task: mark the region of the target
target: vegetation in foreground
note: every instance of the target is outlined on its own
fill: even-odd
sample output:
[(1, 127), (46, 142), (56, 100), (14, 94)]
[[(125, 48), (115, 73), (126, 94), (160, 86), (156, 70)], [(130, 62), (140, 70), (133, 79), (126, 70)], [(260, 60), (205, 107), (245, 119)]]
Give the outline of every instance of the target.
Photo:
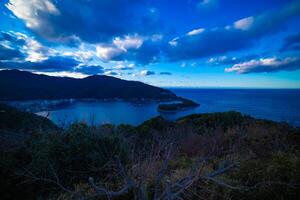
[(173, 122), (167, 121), (160, 117), (154, 118), (137, 127), (126, 125), (114, 126), (109, 124), (100, 126), (88, 126), (84, 123), (77, 123), (64, 130), (56, 127), (48, 120), (29, 114), (21, 113), (8, 107), (2, 107), (0, 114), (1, 136), (11, 134), (16, 136), (24, 134), (28, 136), (11, 146), (9, 137), (1, 137), (1, 145), (8, 148), (1, 148), (0, 167), (0, 199), (152, 199), (285, 199), (298, 199), (300, 192), (299, 188), (300, 180), (299, 168), (300, 164), (299, 149), (300, 140), (299, 129), (286, 125), (264, 120), (259, 120), (234, 112), (194, 115), (188, 116)]

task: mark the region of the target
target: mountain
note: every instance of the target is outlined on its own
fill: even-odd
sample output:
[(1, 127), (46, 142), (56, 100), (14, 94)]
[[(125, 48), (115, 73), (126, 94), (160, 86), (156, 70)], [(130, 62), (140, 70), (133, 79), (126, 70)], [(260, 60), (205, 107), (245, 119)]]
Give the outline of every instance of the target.
[(62, 77), (55, 77), (43, 75), (39, 75), (28, 72), (16, 70), (4, 70), (0, 72), (0, 100), (25, 100), (48, 99), (69, 99), (73, 98), (76, 99), (89, 98), (102, 99), (107, 98), (136, 99), (174, 100), (179, 98), (175, 94), (168, 90), (135, 81), (128, 81), (109, 76), (99, 75), (94, 75), (81, 79)]

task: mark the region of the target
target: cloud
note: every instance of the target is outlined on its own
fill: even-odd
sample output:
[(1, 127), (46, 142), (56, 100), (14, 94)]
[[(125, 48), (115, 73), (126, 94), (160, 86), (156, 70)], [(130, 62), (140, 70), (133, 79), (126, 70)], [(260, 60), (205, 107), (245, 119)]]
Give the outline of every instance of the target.
[(213, 0), (202, 0), (198, 3), (204, 5), (205, 5), (209, 4), (213, 2)]
[[(236, 51), (250, 47), (260, 38), (278, 30), (285, 21), (291, 17), (299, 14), (300, 8), (300, 1), (295, 1), (276, 11), (263, 13), (260, 15), (247, 17), (234, 21), (226, 27), (207, 28), (201, 27), (193, 29), (180, 36), (172, 38), (171, 31), (167, 31), (160, 19), (160, 8), (153, 7), (157, 2), (151, 3), (147, 0), (117, 0), (113, 1), (83, 0), (76, 1), (70, 0), (57, 1), (53, 0), (46, 0), (42, 1), (36, 0), (8, 0), (6, 6), (17, 18), (22, 20), (32, 36), (14, 32), (4, 33), (0, 39), (0, 57), (1, 62), (7, 54), (5, 64), (16, 62), (28, 67), (33, 63), (44, 63), (56, 57), (62, 57), (76, 61), (78, 66), (82, 64), (88, 66), (92, 63), (117, 61), (132, 62), (138, 65), (145, 65), (150, 63), (191, 60), (206, 57), (215, 57), (229, 52)], [(202, 0), (192, 4), (201, 7), (217, 6), (217, 0)], [(126, 66), (111, 70), (125, 70)], [(295, 44), (292, 48), (296, 49), (300, 46)], [(221, 62), (232, 62), (227, 59)], [(186, 2), (179, 5), (186, 5)]]
[(84, 75), (103, 74), (104, 72), (103, 67), (95, 64), (92, 65), (88, 64), (96, 53), (95, 47), (84, 43), (81, 44), (79, 48), (74, 51), (74, 49), (63, 50), (56, 50), (45, 46), (33, 38), (23, 33), (10, 31), (11, 32), (0, 32), (0, 69), (15, 69), (26, 70), (43, 73), (46, 72), (55, 75), (54, 71), (60, 74), (80, 74)]
[(32, 71), (47, 72), (60, 72), (64, 71), (73, 72), (83, 72), (87, 74), (96, 73), (101, 73), (102, 68), (94, 66), (90, 66), (82, 65), (81, 61), (77, 58), (80, 56), (84, 57), (80, 51), (71, 53), (64, 52), (64, 53), (58, 51), (45, 46), (33, 38), (23, 33), (10, 31), (11, 32), (0, 32), (0, 69), (19, 69)]
[(244, 18), (239, 20), (235, 22), (234, 23), (234, 28), (244, 30), (249, 30), (253, 24), (254, 20), (254, 17), (246, 17), (248, 18)]
[[(100, 58), (103, 62), (128, 60), (142, 64), (146, 64), (157, 61), (160, 53), (160, 47), (163, 40), (163, 26), (159, 19), (159, 10), (149, 7), (148, 0), (126, 0), (104, 1), (93, 0), (85, 1), (80, 1), (66, 0), (62, 1), (48, 0), (43, 1), (33, 0), (9, 0), (6, 6), (18, 19), (21, 19), (30, 30), (45, 39), (47, 39), (42, 41), (55, 42), (52, 44), (60, 44), (78, 47), (83, 44), (87, 44), (93, 46), (93, 50), (85, 51), (82, 49), (79, 51), (56, 52), (57, 55), (71, 56), (80, 61), (85, 62), (94, 57)], [(33, 62), (47, 59), (43, 56), (53, 56), (53, 54), (49, 55), (43, 50), (37, 50), (39, 42), (31, 46), (36, 48), (28, 51), (27, 61)], [(70, 6), (73, 10), (77, 10), (81, 12), (70, 11)]]
[(15, 16), (24, 21), (25, 25), (30, 29), (44, 38), (53, 41), (61, 41), (65, 42), (71, 40), (75, 37), (79, 37), (81, 40), (92, 43), (106, 42), (114, 38), (129, 34), (139, 33), (142, 34), (151, 34), (156, 33), (160, 24), (158, 21), (158, 17), (154, 13), (150, 11), (147, 5), (148, 0), (116, 0), (112, 1), (86, 0), (75, 1), (73, 0), (65, 0), (61, 1), (47, 0), (42, 1), (38, 0), (9, 0), (6, 6)]
[(292, 71), (300, 69), (300, 58), (298, 57), (287, 57), (282, 59), (273, 57), (275, 58), (262, 58), (258, 60), (252, 60), (237, 64), (235, 64), (231, 67), (224, 70), (227, 72), (236, 72), (241, 74), (256, 73), (267, 72), (288, 71)]
[(105, 61), (116, 60), (121, 60), (123, 55), (129, 53), (130, 50), (134, 50), (139, 49), (142, 45), (144, 41), (145, 40), (141, 37), (137, 35), (128, 35), (123, 38), (118, 37), (114, 38), (111, 44), (101, 44), (96, 46), (96, 55), (101, 59)]
[(11, 34), (4, 32), (0, 32), (0, 61), (3, 60), (20, 59), (25, 57), (25, 55), (21, 52), (19, 48), (25, 43), (25, 41), (12, 36)]
[[(127, 36), (123, 38), (114, 39), (112, 43), (107, 44), (101, 44), (96, 46), (96, 56), (102, 60), (106, 62), (111, 61), (122, 61), (126, 60), (129, 61), (133, 61), (140, 64), (146, 64), (158, 61), (160, 54), (162, 43), (162, 41), (156, 38), (158, 36), (143, 37), (135, 35), (133, 36)], [(153, 41), (153, 37), (155, 38)]]
[(24, 40), (26, 41), (26, 45), (23, 46), (22, 50), (27, 54), (26, 61), (35, 62), (39, 62), (45, 60), (47, 60), (51, 50), (48, 48), (44, 46), (37, 41), (28, 37)]
[(26, 1), (18, 0), (10, 0), (6, 5), (7, 8), (13, 12), (15, 16), (21, 19), (22, 19), (26, 22), (26, 26), (30, 28), (35, 29), (42, 25), (38, 17), (40, 15), (43, 13), (50, 15), (54, 15), (56, 16), (60, 14), (58, 9), (56, 7), (51, 1), (47, 0), (42, 1), (36, 0), (30, 0)]
[(52, 49), (42, 45), (42, 44), (33, 38), (23, 33), (10, 31), (11, 32), (0, 32), (0, 68), (5, 69), (18, 69), (34, 71), (45, 72), (65, 72), (83, 74), (100, 74), (104, 73), (102, 66), (96, 65), (83, 64), (90, 60), (95, 54), (95, 52), (91, 50), (85, 50), (85, 47), (81, 47), (75, 51), (60, 51)]
[(125, 52), (126, 52), (130, 49), (136, 49), (140, 48), (143, 43), (143, 38), (136, 34), (132, 36), (128, 35), (127, 35), (123, 38), (118, 37), (114, 38), (113, 43), (117, 47)]
[(244, 55), (240, 57), (232, 56), (222, 56), (212, 57), (208, 59), (206, 63), (212, 65), (231, 65), (243, 62), (250, 60), (252, 60), (258, 57), (258, 55), (254, 54), (247, 54), (249, 55)]
[(218, 56), (220, 57), (216, 57), (208, 58), (210, 59), (206, 62), (209, 64), (216, 64), (214, 65), (225, 64), (226, 62), (226, 65), (229, 61), (229, 63), (233, 62), (236, 58), (234, 57), (230, 58), (227, 56)]
[(76, 72), (63, 71), (59, 72), (42, 72), (36, 71), (32, 73), (38, 74), (42, 74), (50, 76), (64, 77), (79, 78), (84, 78), (88, 76), (88, 75)]
[(206, 30), (202, 28), (198, 28), (200, 29), (195, 29), (187, 33), (188, 36), (198, 35)]
[(96, 56), (97, 56), (104, 61), (116, 60), (119, 56), (123, 54), (125, 52), (121, 49), (120, 49), (117, 47), (109, 45), (99, 45), (97, 46), (96, 47)]
[(207, 9), (215, 8), (218, 4), (218, 0), (200, 0), (198, 4), (197, 3), (197, 8), (201, 10), (202, 11), (209, 10)]
[[(8, 57), (7, 56), (6, 60), (17, 59), (24, 59), (25, 61), (34, 62), (39, 62), (45, 60), (50, 56), (54, 56), (56, 52), (52, 49), (42, 45), (42, 44), (33, 38), (28, 36), (27, 35), (23, 33), (10, 31), (11, 32), (0, 32), (0, 45), (2, 48), (0, 47), (2, 52), (6, 49), (4, 53), (7, 53)], [(14, 53), (14, 57), (10, 57), (13, 55)]]
[(134, 66), (133, 64), (126, 65), (126, 66), (122, 64), (118, 64), (112, 68), (115, 68), (113, 69), (120, 70), (132, 70)]
[(133, 49), (126, 54), (123, 55), (120, 59), (133, 61), (139, 64), (144, 65), (151, 63), (155, 63), (161, 61), (162, 59), (162, 41), (158, 41), (146, 40), (143, 44), (139, 49)]
[(81, 62), (86, 62), (91, 61), (96, 54), (95, 46), (90, 49), (91, 47), (86, 48), (85, 45), (80, 45), (83, 46), (76, 50), (72, 49), (66, 51), (62, 51), (61, 54), (64, 56), (68, 57), (72, 57), (77, 60)]
[[(169, 61), (176, 61), (181, 60), (202, 58), (239, 50), (246, 48), (251, 47), (257, 39), (278, 30), (285, 21), (291, 17), (299, 15), (300, 11), (300, 1), (295, 1), (278, 10), (271, 12), (267, 12), (257, 16), (252, 16), (238, 20), (231, 25), (224, 27), (219, 27), (211, 29), (207, 29), (199, 34), (190, 34), (198, 32), (194, 30), (181, 37), (177, 37), (171, 40), (167, 46), (166, 44), (164, 51)], [(200, 28), (195, 30), (201, 30)]]
[(172, 75), (172, 73), (168, 72), (160, 72), (160, 75)]
[(105, 71), (104, 74), (110, 76), (115, 76), (120, 74), (114, 71), (108, 70), (110, 71)]
[(0, 32), (0, 40), (1, 44), (3, 42), (11, 44), (15, 44), (17, 46), (21, 46), (25, 44), (25, 40), (23, 38), (19, 37), (16, 36), (18, 35), (13, 32), (2, 32), (4, 31)]
[(102, 66), (96, 65), (81, 65), (77, 66), (74, 70), (74, 72), (76, 72), (88, 75), (103, 74), (104, 72), (104, 68)]
[(23, 54), (19, 51), (15, 49), (12, 49), (0, 44), (0, 61), (3, 60), (9, 60), (17, 58), (23, 58)]
[(58, 56), (54, 56), (56, 57), (50, 57), (45, 60), (39, 62), (25, 61), (1, 61), (0, 64), (0, 68), (3, 69), (20, 69), (32, 71), (42, 71), (46, 72), (65, 71), (73, 71), (74, 68), (79, 65), (79, 62), (73, 59), (73, 58)]
[(283, 45), (281, 49), (281, 51), (299, 51), (300, 49), (300, 33), (292, 35), (291, 35), (285, 38)]
[(140, 72), (140, 75), (145, 76), (155, 75), (155, 72), (153, 71), (144, 70)]
[(193, 62), (189, 65), (192, 67), (196, 67), (197, 63), (195, 62)]

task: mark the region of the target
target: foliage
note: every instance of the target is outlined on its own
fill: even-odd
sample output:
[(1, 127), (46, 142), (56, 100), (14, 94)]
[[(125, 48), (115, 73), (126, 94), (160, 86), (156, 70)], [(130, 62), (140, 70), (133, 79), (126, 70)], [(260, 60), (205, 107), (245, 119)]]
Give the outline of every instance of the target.
[[(178, 190), (173, 185), (178, 182), (185, 186), (176, 198), (193, 199), (297, 199), (299, 192), (300, 175), (299, 170), (300, 163), (299, 154), (299, 129), (287, 125), (264, 120), (259, 120), (234, 112), (227, 112), (186, 116), (174, 122), (167, 121), (160, 117), (154, 118), (137, 127), (126, 125), (115, 126), (111, 125), (89, 126), (83, 123), (76, 123), (64, 130), (39, 124), (44, 122), (39, 118), (33, 119), (36, 127), (42, 127), (28, 138), (17, 148), (1, 150), (0, 163), (1, 180), (0, 185), (1, 199), (76, 199), (95, 196), (91, 199), (105, 199), (109, 197), (115, 199), (154, 199), (157, 194), (164, 196), (170, 187), (172, 191)], [(11, 120), (2, 121), (1, 131), (11, 126)], [(13, 111), (11, 117), (22, 118), (27, 114)], [(26, 130), (21, 122), (15, 131)], [(124, 190), (120, 196), (112, 191), (117, 191)], [(25, 122), (24, 126), (29, 127)], [(107, 193), (103, 194), (104, 189)]]
[(30, 132), (31, 133), (40, 130), (53, 129), (57, 128), (51, 121), (43, 117), (40, 117), (36, 115), (26, 112), (21, 112), (14, 108), (1, 103), (0, 104), (0, 130), (3, 131), (18, 131), (24, 133)]

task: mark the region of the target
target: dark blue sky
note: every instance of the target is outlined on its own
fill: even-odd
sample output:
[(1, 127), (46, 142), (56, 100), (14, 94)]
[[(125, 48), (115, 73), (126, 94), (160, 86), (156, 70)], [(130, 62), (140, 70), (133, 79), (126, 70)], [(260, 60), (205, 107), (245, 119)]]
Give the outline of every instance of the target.
[(139, 80), (159, 86), (223, 87), (261, 87), (284, 88), (300, 88), (300, 0), (245, 0), (241, 1), (233, 0), (179, 0), (175, 1), (159, 0), (5, 0), (0, 2), (0, 69), (19, 69), (52, 75), (80, 77), (93, 74), (105, 74), (126, 79)]

